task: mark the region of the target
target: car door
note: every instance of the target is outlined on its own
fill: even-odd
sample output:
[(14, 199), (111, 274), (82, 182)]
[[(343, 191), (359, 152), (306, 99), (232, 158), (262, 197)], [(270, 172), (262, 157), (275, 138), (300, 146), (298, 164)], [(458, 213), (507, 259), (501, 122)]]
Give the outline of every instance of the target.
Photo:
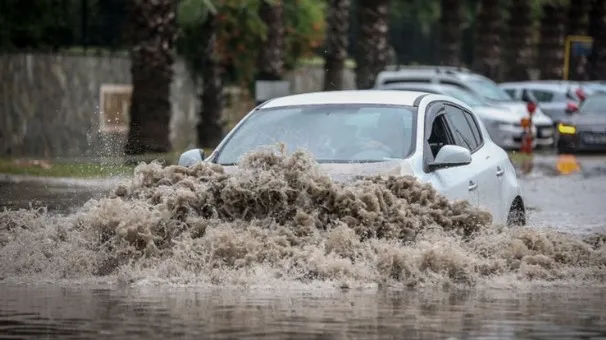
[(461, 107), (453, 105), (446, 105), (447, 117), (454, 131), (455, 140), (457, 144), (470, 150), (472, 157), (471, 169), (469, 170), (476, 179), (478, 200), (478, 208), (488, 210), (493, 216), (494, 221), (500, 219), (500, 211), (501, 191), (500, 178), (504, 173), (500, 166), (497, 165), (497, 159), (491, 155), (490, 149), (486, 146), (477, 121), (473, 114)]
[[(450, 200), (465, 200), (470, 202), (474, 206), (478, 205), (477, 181), (471, 170), (473, 167), (473, 161), (472, 164), (439, 169), (431, 171), (424, 166), (424, 174), (420, 176), (422, 181), (431, 183), (434, 188)], [(426, 165), (433, 162), (440, 148), (445, 145), (456, 145), (453, 133), (446, 117), (446, 109), (443, 103), (439, 102), (433, 104), (426, 112), (423, 142), (423, 163)]]

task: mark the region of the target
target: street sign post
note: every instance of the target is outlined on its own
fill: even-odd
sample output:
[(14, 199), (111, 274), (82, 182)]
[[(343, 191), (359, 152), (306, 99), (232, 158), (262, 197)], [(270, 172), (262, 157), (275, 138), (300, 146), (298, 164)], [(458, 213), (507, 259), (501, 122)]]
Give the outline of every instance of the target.
[(563, 72), (563, 80), (572, 80), (574, 74), (575, 74), (574, 70), (579, 66), (583, 67), (584, 66), (579, 64), (588, 59), (591, 53), (593, 39), (589, 36), (568, 35), (565, 40), (565, 48)]

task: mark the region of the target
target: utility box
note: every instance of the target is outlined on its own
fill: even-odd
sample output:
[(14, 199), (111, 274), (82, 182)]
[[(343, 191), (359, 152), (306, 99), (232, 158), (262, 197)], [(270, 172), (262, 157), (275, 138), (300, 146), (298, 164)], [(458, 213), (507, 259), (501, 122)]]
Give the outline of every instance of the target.
[(132, 89), (132, 85), (114, 84), (102, 84), (100, 90), (100, 132), (105, 134), (108, 133), (127, 133), (129, 129), (129, 110), (131, 103)]

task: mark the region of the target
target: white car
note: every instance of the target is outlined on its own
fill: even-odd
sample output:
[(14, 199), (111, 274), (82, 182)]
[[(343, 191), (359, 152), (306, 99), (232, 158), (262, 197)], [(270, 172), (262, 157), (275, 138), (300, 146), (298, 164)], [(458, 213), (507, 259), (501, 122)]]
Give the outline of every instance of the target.
[(436, 190), (451, 200), (465, 200), (490, 212), (495, 223), (521, 225), (526, 223), (525, 206), (514, 168), (506, 152), (492, 141), (485, 127), (469, 106), (449, 96), (409, 91), (367, 90), (351, 90), (308, 93), (275, 98), (259, 105), (244, 117), (226, 136), (214, 151), (206, 158), (202, 149), (189, 150), (181, 155), (178, 165), (187, 166), (203, 161), (224, 165), (227, 171), (234, 170), (243, 154), (261, 147), (283, 142), (290, 151), (303, 148), (312, 153), (322, 170), (337, 180), (353, 175), (372, 175), (385, 174), (412, 175), (422, 182), (431, 183)]

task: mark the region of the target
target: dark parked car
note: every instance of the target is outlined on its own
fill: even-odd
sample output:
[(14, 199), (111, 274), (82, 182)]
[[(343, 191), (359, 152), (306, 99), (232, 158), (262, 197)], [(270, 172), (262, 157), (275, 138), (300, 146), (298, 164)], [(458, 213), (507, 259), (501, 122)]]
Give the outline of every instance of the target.
[(558, 135), (557, 148), (559, 153), (572, 153), (580, 151), (595, 151), (606, 152), (606, 93), (595, 93), (585, 99), (583, 103), (576, 112), (569, 112), (567, 118), (558, 123), (557, 131)]

